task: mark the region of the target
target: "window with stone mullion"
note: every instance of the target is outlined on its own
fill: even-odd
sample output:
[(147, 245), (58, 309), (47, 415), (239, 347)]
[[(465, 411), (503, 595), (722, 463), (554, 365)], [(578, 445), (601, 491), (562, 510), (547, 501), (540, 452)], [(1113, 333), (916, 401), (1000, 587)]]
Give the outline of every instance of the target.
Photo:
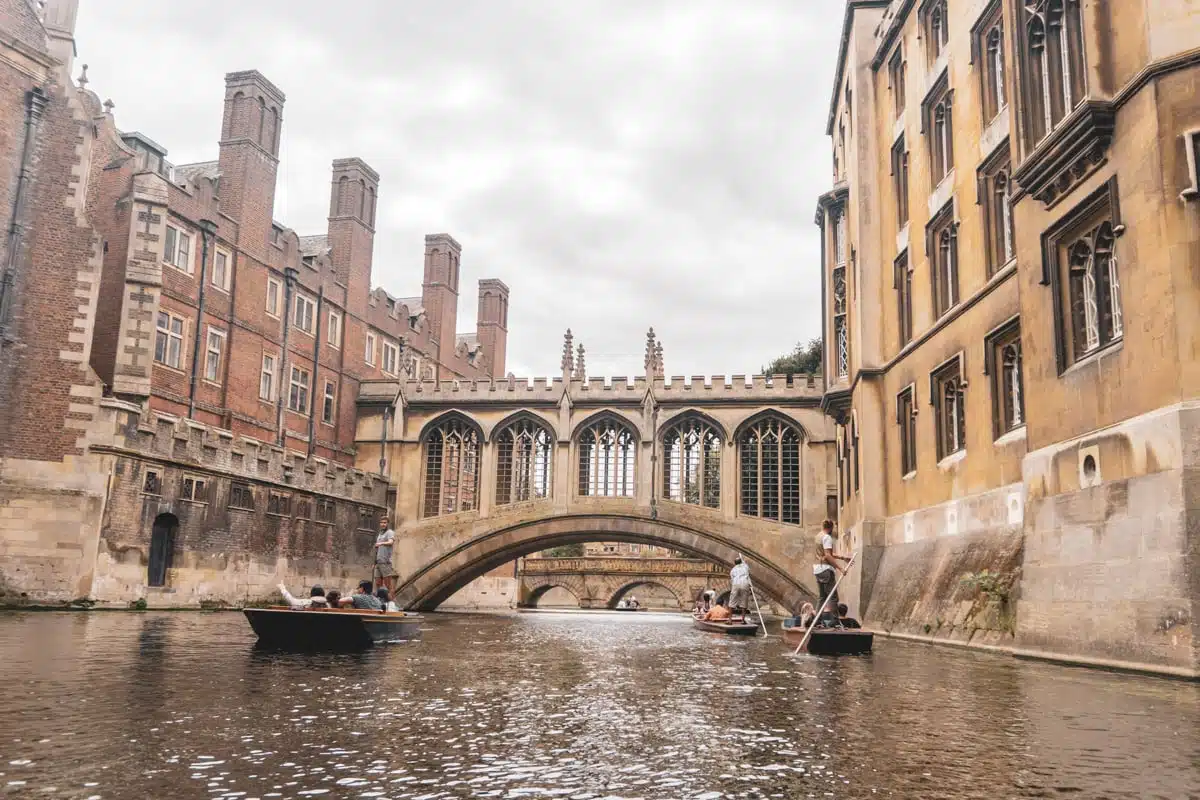
[(1019, 13), (1023, 24), (1018, 45), (1026, 69), (1022, 88), (1026, 97), (1025, 127), (1028, 143), (1032, 147), (1048, 134), (1083, 101), (1086, 91), (1086, 66), (1083, 43), (1083, 16), (1080, 0), (1020, 0)]
[(500, 505), (548, 498), (550, 493), (552, 452), (552, 439), (546, 428), (531, 420), (519, 420), (504, 427), (495, 437), (497, 453), (496, 504)]
[(662, 496), (668, 500), (718, 509), (720, 494), (720, 468), (721, 438), (712, 426), (700, 420), (693, 419), (684, 421), (670, 427), (664, 435), (663, 442), (664, 454)]
[(741, 511), (743, 515), (775, 520), (788, 524), (799, 524), (801, 519), (801, 436), (796, 428), (776, 418), (767, 418), (759, 421), (740, 435), (739, 442), (741, 477)]
[(430, 432), (425, 441), (425, 482), (422, 515), (426, 518), (478, 509), (480, 439), (476, 430), (460, 420), (448, 420)]

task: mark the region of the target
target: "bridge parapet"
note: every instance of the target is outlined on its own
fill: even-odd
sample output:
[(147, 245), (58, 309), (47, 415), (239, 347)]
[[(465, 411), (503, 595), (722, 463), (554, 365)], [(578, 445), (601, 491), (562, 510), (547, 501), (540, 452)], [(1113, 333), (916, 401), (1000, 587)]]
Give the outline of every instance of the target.
[(560, 574), (634, 574), (638, 575), (659, 574), (724, 575), (727, 571), (723, 567), (701, 559), (669, 558), (602, 557), (552, 558), (527, 557), (523, 560), (520, 572), (529, 575)]

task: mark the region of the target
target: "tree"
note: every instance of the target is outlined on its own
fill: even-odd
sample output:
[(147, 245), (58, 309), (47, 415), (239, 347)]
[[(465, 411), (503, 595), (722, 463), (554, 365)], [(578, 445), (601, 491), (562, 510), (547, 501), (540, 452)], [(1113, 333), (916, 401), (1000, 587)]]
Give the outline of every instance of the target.
[(806, 343), (797, 343), (793, 351), (772, 361), (762, 372), (766, 375), (781, 374), (785, 375), (802, 374), (814, 374), (820, 372), (822, 364), (823, 342), (821, 338), (815, 338)]
[(585, 554), (584, 544), (578, 543), (559, 546), (550, 548), (541, 552), (540, 555), (549, 558), (568, 558), (583, 557)]

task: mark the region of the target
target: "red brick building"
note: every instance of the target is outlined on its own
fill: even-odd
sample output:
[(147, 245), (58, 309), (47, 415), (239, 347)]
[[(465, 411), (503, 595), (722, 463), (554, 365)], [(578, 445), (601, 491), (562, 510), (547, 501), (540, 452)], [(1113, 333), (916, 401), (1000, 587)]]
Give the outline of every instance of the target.
[(168, 163), (166, 149), (141, 133), (119, 132), (110, 113), (96, 121), (106, 151), (99, 208), (108, 210), (97, 225), (107, 242), (91, 364), (113, 396), (138, 402), (149, 397), (150, 408), (206, 423), (303, 453), (353, 463), (356, 400), (360, 381), (404, 375), (434, 379), (504, 376), (509, 289), (498, 279), (480, 281), (478, 329), (469, 335), (456, 332), (461, 246), (450, 234), (426, 235), (421, 297), (402, 298), (372, 286), (372, 260), (380, 177), (358, 157), (333, 161), (328, 223), (324, 234), (301, 236), (272, 218), (285, 94), (254, 70), (227, 74), (217, 160), (180, 166)]

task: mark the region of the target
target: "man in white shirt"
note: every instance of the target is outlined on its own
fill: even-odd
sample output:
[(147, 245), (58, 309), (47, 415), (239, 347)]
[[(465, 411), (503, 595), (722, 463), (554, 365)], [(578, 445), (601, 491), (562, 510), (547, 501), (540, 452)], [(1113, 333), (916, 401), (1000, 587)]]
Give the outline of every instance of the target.
[(389, 524), (389, 519), (387, 515), (382, 515), (379, 521), (379, 533), (374, 544), (375, 554), (375, 564), (373, 572), (373, 577), (377, 585), (387, 589), (390, 595), (394, 594), (396, 573), (393, 564), (393, 551), (395, 535)]
[(837, 573), (845, 575), (845, 569), (838, 565), (837, 561), (850, 562), (850, 557), (838, 556), (833, 553), (834, 545), (833, 533), (834, 525), (832, 520), (826, 519), (823, 524), (821, 533), (817, 535), (813, 571), (819, 588), (821, 604), (818, 608), (818, 616), (822, 618), (831, 613), (836, 617), (836, 610), (839, 602), (835, 589)]
[(738, 555), (730, 572), (731, 590), (728, 605), (734, 614), (740, 614), (744, 616), (748, 611), (750, 602), (750, 585), (749, 568)]

